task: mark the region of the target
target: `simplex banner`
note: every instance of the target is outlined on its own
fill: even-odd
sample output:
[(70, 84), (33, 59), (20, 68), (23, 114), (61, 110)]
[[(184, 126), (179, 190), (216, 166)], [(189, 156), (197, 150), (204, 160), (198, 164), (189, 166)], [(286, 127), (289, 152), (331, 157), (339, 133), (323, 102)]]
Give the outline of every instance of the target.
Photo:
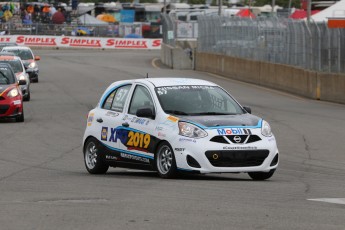
[(15, 43), (19, 45), (29, 46), (36, 47), (62, 47), (66, 48), (70, 47), (75, 48), (89, 48), (112, 49), (149, 49), (147, 50), (156, 49), (161, 49), (161, 45), (162, 39), (157, 39), (119, 38), (109, 38), (87, 37), (60, 36), (47, 36), (25, 35), (5, 35), (0, 37), (0, 43)]

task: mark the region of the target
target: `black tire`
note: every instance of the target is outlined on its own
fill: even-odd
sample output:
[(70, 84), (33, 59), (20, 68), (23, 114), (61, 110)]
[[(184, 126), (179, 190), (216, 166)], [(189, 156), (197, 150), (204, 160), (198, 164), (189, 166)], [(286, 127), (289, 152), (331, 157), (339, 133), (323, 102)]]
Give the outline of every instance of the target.
[(24, 122), (24, 110), (23, 108), (22, 114), (16, 117), (16, 122)]
[(249, 175), (253, 180), (260, 181), (268, 179), (272, 177), (275, 171), (275, 169), (273, 169), (268, 172), (250, 172), (248, 173)]
[(102, 155), (97, 153), (100, 153), (100, 146), (98, 140), (94, 138), (89, 138), (86, 142), (84, 146), (84, 160), (85, 166), (87, 170), (90, 174), (105, 174), (110, 166), (103, 161), (102, 156)]
[(38, 83), (39, 81), (38, 77), (32, 82)]
[(28, 94), (26, 97), (25, 96), (23, 100), (26, 101), (30, 101), (31, 97), (31, 95), (29, 91)]
[(178, 173), (177, 170), (176, 162), (175, 158), (174, 153), (171, 146), (166, 142), (163, 142), (158, 146), (157, 151), (155, 155), (155, 165), (158, 173), (160, 177), (168, 179), (171, 179), (176, 177)]

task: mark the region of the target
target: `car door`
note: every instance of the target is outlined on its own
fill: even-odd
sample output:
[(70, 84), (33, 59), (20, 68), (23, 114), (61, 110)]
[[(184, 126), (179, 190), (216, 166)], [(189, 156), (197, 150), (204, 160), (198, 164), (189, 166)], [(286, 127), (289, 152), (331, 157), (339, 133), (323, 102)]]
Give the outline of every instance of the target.
[(156, 126), (156, 122), (154, 118), (149, 118), (137, 117), (136, 114), (137, 110), (141, 108), (151, 108), (154, 114), (155, 112), (155, 104), (152, 96), (152, 92), (145, 86), (140, 84), (136, 84), (133, 91), (131, 95), (130, 101), (127, 112), (124, 117), (122, 127), (125, 141), (120, 144), (120, 148), (122, 151), (122, 158), (126, 158), (131, 160), (137, 163), (144, 163), (146, 164), (152, 162), (154, 158), (154, 149), (157, 139), (153, 134), (154, 129)]
[(128, 84), (111, 90), (107, 93), (98, 110), (95, 115), (95, 119), (97, 124), (99, 128), (99, 139), (106, 148), (106, 154), (105, 159), (110, 160), (117, 160), (120, 154), (119, 149), (119, 142), (123, 139), (119, 128), (122, 124), (122, 119), (124, 115), (124, 110), (132, 84)]

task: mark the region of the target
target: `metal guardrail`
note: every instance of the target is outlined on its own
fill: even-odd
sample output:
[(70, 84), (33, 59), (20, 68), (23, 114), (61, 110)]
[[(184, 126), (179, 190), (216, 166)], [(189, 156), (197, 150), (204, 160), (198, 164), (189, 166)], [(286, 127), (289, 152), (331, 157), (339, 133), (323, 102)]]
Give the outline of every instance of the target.
[(283, 18), (260, 18), (254, 19), (221, 17), (216, 15), (210, 16), (199, 15), (198, 19), (199, 27), (199, 32), (197, 50), (200, 52), (205, 52), (216, 53), (231, 56), (290, 65), (300, 67), (306, 69), (324, 72), (345, 73), (345, 29), (329, 29), (325, 23), (310, 23)]

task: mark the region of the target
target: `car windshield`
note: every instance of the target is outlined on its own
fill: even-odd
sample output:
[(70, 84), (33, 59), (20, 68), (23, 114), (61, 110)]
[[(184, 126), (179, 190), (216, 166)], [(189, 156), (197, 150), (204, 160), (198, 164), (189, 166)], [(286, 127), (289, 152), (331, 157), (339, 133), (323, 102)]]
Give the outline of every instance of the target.
[(23, 60), (25, 60), (34, 59), (32, 54), (30, 50), (26, 49), (6, 49), (5, 47), (4, 51), (13, 53), (17, 56), (18, 56)]
[(16, 81), (12, 71), (10, 71), (12, 70), (6, 67), (0, 67), (0, 85), (7, 85), (15, 83)]
[(219, 87), (214, 86), (186, 85), (182, 85), (178, 86), (174, 86), (156, 87), (155, 90), (158, 97), (161, 105), (163, 109), (166, 113), (178, 115), (229, 115), (242, 114), (244, 113), (242, 109), (238, 103), (227, 93)]
[(17, 73), (24, 72), (23, 67), (20, 60), (1, 60), (0, 62), (3, 63), (9, 63), (11, 66), (14, 72)]

